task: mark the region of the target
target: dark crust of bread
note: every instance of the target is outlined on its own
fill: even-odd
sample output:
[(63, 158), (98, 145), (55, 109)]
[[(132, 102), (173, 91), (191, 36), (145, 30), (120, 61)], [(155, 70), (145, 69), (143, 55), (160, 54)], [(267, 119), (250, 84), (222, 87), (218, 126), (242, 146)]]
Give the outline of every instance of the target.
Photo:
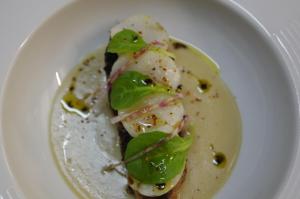
[(104, 56), (105, 60), (105, 65), (104, 69), (108, 78), (109, 74), (110, 75), (112, 68), (112, 67), (114, 63), (118, 58), (118, 55), (115, 53), (110, 53), (106, 51)]
[[(131, 193), (132, 192), (133, 193), (136, 199), (179, 199), (178, 194), (182, 185), (185, 180), (186, 175), (187, 171), (187, 167), (185, 167), (183, 174), (181, 178), (174, 188), (165, 194), (161, 196), (153, 197), (144, 196), (139, 193), (138, 192), (133, 190), (129, 187)], [(124, 158), (124, 154), (128, 143), (132, 138), (129, 134), (124, 127), (120, 121), (117, 125), (119, 135), (120, 139), (120, 146), (122, 157), (123, 160)], [(118, 56), (117, 54), (105, 52), (105, 65), (104, 69), (108, 78), (112, 69), (113, 63), (117, 60)], [(117, 112), (113, 110), (114, 115), (117, 115)]]
[(119, 137), (120, 139), (120, 146), (122, 157), (123, 161), (124, 159), (125, 151), (128, 143), (132, 138), (123, 126), (122, 123), (119, 122), (117, 125)]

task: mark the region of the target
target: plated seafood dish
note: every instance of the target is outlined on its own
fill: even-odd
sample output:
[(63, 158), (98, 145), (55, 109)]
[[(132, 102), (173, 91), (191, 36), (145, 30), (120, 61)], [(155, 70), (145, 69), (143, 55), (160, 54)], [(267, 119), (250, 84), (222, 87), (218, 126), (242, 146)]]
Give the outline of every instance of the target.
[(241, 143), (241, 119), (235, 99), (220, 76), (219, 66), (207, 55), (192, 45), (170, 36), (162, 25), (149, 16), (131, 16), (111, 28), (109, 42), (86, 56), (65, 78), (54, 99), (50, 119), (50, 141), (54, 158), (63, 177), (79, 198), (104, 199), (112, 198), (121, 199), (133, 198), (140, 199), (156, 198), (177, 199), (196, 198), (206, 199), (211, 198), (222, 187), (229, 177), (238, 157)]

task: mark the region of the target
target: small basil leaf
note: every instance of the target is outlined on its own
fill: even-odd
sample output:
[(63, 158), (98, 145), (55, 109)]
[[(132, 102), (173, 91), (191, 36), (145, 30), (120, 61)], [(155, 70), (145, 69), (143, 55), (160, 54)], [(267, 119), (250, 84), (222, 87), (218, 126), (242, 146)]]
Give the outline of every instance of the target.
[[(176, 136), (174, 137), (167, 142), (163, 144), (155, 149), (145, 154), (139, 158), (129, 162), (126, 165), (129, 175), (133, 177), (139, 181), (146, 184), (151, 184), (164, 183), (172, 179), (183, 171), (185, 165), (187, 152), (192, 142), (192, 136), (190, 135), (183, 138)], [(128, 144), (125, 154), (125, 160), (140, 152), (144, 150), (148, 147), (158, 142), (167, 135), (165, 133), (156, 131), (157, 132), (153, 132), (141, 134), (137, 137), (133, 138)]]
[(137, 33), (129, 29), (125, 29), (115, 34), (111, 39), (109, 43), (107, 48), (107, 52), (120, 54), (136, 52), (143, 48), (147, 45), (146, 43), (141, 36)]
[(111, 91), (110, 96), (111, 107), (116, 110), (119, 110), (131, 107), (133, 105), (138, 102), (146, 96), (157, 93), (168, 93), (167, 89), (165, 87), (157, 85), (154, 85), (151, 79), (147, 76), (137, 72), (133, 71), (127, 71), (122, 74), (113, 82)]

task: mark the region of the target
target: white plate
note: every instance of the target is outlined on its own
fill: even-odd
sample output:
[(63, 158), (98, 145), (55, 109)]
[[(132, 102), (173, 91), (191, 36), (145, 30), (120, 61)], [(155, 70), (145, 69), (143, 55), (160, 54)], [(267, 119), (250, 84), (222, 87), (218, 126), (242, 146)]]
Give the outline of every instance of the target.
[[(71, 199), (75, 197), (59, 174), (51, 156), (48, 140), (48, 116), (53, 96), (58, 86), (57, 79), (65, 77), (68, 71), (86, 54), (106, 42), (108, 38), (108, 30), (118, 20), (137, 13), (143, 13), (153, 16), (164, 25), (171, 35), (189, 42), (201, 48), (219, 63), (222, 76), (236, 97), (241, 111), (243, 123), (243, 142), (240, 156), (233, 174), (222, 190), (215, 197), (221, 199), (292, 198), (297, 198), (295, 189), (284, 189), (284, 187), (294, 185), (299, 182), (299, 173), (292, 173), (300, 161), (295, 160), (299, 155), (298, 151), (299, 131), (298, 103), (297, 69), (287, 65), (289, 60), (294, 61), (294, 55), (283, 49), (288, 56), (283, 57), (266, 30), (246, 11), (233, 2), (187, 1), (174, 0), (156, 1), (142, 1), (138, 0), (124, 1), (91, 1), (76, 1), (58, 12), (45, 22), (38, 30), (34, 32), (21, 49), (10, 71), (2, 98), (2, 109), (1, 114), (3, 147), (5, 152), (7, 163), (17, 185), (16, 189), (21, 198), (40, 199), (66, 198)], [(284, 47), (289, 38), (283, 41), (281, 34), (277, 37), (279, 44)], [(290, 191), (284, 192), (279, 197), (281, 189)]]

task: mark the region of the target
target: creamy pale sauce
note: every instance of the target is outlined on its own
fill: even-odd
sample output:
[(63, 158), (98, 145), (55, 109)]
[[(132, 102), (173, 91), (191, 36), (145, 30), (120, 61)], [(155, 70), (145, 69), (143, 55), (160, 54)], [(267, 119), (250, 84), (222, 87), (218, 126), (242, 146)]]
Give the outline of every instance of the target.
[(210, 199), (220, 189), (229, 177), (234, 166), (239, 153), (241, 142), (241, 120), (238, 108), (234, 97), (221, 78), (215, 64), (205, 55), (194, 48), (187, 46), (187, 48), (182, 47), (175, 50), (173, 46), (170, 50), (176, 57), (176, 62), (177, 66), (182, 67), (184, 71), (182, 73), (182, 92), (187, 94), (184, 100), (185, 111), (189, 116), (190, 122), (194, 127), (196, 135), (192, 146), (189, 153), (187, 166), (188, 172), (180, 194), (182, 199), (188, 198), (193, 199)]
[[(50, 119), (50, 141), (54, 156), (60, 171), (69, 185), (81, 198), (106, 199), (122, 199), (133, 198), (133, 196), (127, 193), (127, 179), (122, 175), (127, 172), (121, 167), (118, 172), (103, 173), (101, 169), (105, 166), (117, 162), (121, 159), (118, 134), (115, 126), (110, 123), (111, 113), (108, 103), (105, 87), (106, 78), (103, 70), (104, 64), (104, 48), (101, 48), (90, 55), (67, 76), (56, 94)], [(193, 125), (195, 130), (195, 139), (189, 153), (187, 166), (188, 172), (180, 193), (180, 198), (209, 199), (219, 190), (229, 177), (239, 152), (241, 141), (241, 121), (237, 105), (234, 98), (220, 77), (215, 64), (204, 54), (191, 47), (178, 43), (171, 46), (169, 50), (176, 55), (176, 64), (182, 68), (182, 84), (180, 88), (185, 95), (184, 102), (185, 110), (189, 117), (189, 123)]]

